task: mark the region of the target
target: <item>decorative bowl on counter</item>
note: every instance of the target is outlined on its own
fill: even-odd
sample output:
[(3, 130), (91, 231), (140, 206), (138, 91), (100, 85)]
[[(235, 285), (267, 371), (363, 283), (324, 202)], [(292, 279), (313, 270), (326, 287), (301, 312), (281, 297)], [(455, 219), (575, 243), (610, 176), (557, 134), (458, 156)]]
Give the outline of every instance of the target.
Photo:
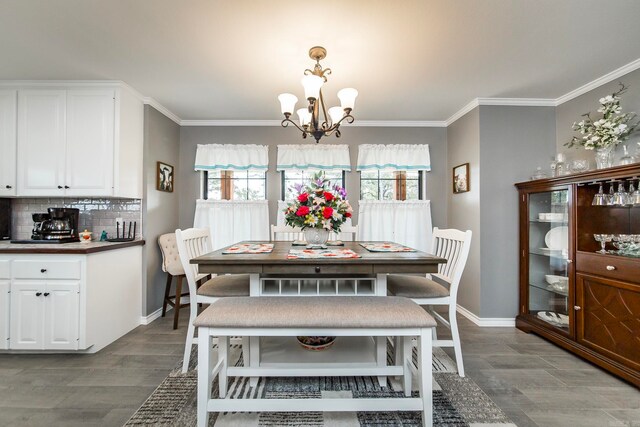
[(83, 243), (87, 243), (91, 242), (91, 237), (92, 233), (85, 229), (84, 231), (79, 233), (80, 242)]

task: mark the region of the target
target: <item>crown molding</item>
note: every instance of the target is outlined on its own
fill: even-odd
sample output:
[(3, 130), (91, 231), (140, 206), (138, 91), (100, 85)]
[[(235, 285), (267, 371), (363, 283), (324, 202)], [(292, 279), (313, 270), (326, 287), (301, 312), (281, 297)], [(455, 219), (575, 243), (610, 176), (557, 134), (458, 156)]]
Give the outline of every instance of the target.
[(470, 102), (451, 116), (446, 121), (446, 126), (449, 126), (475, 108), (479, 106), (479, 99), (475, 98)]
[(420, 128), (427, 127), (446, 127), (447, 125), (446, 121), (413, 121), (399, 120), (395, 121), (387, 120), (357, 120), (352, 124), (348, 124), (347, 127), (416, 127)]
[(477, 98), (478, 105), (503, 106), (556, 106), (556, 99), (534, 98)]
[(183, 121), (182, 119), (165, 107), (153, 98), (151, 97), (143, 97), (142, 100), (144, 104), (149, 105), (173, 121), (177, 124), (181, 126)]
[(640, 58), (623, 66), (588, 83), (556, 99), (556, 106), (560, 105), (594, 89), (621, 77), (640, 68)]
[(281, 124), (281, 120), (181, 120), (180, 125), (183, 126), (217, 126), (240, 127), (245, 127), (264, 126), (269, 127), (274, 126), (278, 126)]

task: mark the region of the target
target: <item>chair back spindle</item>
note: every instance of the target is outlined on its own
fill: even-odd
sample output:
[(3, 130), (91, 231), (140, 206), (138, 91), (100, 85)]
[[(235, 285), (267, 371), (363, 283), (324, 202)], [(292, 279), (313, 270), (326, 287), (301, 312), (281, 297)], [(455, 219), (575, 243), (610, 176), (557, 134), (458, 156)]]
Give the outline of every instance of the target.
[(210, 233), (210, 229), (201, 229), (192, 228), (183, 230), (176, 229), (176, 240), (180, 257), (185, 273), (189, 287), (190, 295), (196, 295), (197, 289), (196, 285), (198, 273), (196, 265), (190, 263), (191, 259), (203, 255), (212, 251)]
[(466, 263), (469, 254), (472, 232), (468, 230), (464, 232), (456, 229), (438, 229), (436, 226), (433, 230), (433, 235), (432, 246), (434, 255), (447, 259), (447, 263), (440, 264), (438, 268), (438, 272), (435, 276), (446, 281), (449, 285), (450, 294), (452, 298), (456, 298), (458, 288)]

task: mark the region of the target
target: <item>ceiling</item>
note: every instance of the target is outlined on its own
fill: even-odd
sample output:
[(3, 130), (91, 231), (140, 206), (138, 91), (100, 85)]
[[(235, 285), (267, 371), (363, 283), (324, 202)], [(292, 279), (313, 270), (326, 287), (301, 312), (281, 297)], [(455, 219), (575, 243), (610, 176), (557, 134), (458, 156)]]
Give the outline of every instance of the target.
[(329, 52), (322, 64), (334, 70), (323, 91), (329, 106), (337, 104), (336, 92), (343, 87), (356, 87), (360, 92), (354, 112), (357, 120), (445, 120), (475, 97), (554, 99), (640, 57), (640, 0), (428, 0), (380, 1), (376, 0), (307, 2), (239, 0), (231, 1), (195, 0), (0, 0), (0, 79), (122, 80), (185, 120), (280, 120), (278, 93), (291, 92), (302, 98), (301, 75), (314, 64), (307, 56), (309, 47), (322, 44)]

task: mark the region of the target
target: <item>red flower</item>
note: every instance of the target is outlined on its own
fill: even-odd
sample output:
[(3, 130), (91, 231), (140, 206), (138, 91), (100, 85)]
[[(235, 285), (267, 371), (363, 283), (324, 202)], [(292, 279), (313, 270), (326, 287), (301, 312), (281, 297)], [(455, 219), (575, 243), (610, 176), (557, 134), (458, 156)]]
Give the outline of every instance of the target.
[(298, 216), (305, 216), (310, 213), (308, 212), (310, 211), (309, 207), (305, 206), (300, 206), (296, 212), (297, 217)]
[(325, 207), (322, 213), (324, 218), (327, 219), (331, 218), (333, 214), (333, 208), (329, 207)]
[(307, 193), (301, 193), (298, 197), (298, 201), (304, 203), (308, 201), (309, 194)]
[(331, 202), (334, 198), (334, 195), (332, 193), (328, 192), (324, 192), (324, 197), (327, 202)]
[(353, 216), (352, 215), (350, 212), (346, 212), (345, 215), (345, 217), (349, 218)]

